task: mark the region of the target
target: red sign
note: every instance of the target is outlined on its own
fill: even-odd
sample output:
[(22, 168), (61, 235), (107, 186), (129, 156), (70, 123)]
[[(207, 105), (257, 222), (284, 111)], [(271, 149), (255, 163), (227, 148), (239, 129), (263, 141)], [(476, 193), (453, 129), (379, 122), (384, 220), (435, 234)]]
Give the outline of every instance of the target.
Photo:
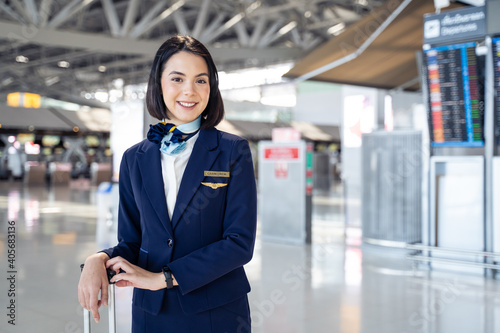
[(313, 193), (313, 188), (312, 184), (306, 184), (306, 195), (312, 195)]
[(299, 148), (297, 147), (273, 147), (271, 148), (265, 148), (264, 151), (264, 159), (269, 160), (298, 160), (299, 158)]

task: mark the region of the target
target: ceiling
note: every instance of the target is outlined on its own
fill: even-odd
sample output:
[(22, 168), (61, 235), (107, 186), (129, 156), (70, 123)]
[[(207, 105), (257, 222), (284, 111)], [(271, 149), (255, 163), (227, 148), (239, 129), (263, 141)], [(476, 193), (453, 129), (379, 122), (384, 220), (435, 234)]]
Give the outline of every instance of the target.
[(7, 93), (19, 91), (37, 93), (50, 98), (96, 107), (107, 106), (97, 100), (84, 98), (83, 92), (94, 92), (100, 89), (107, 90), (114, 86), (114, 80), (122, 78), (125, 85), (146, 82), (153, 56), (161, 43), (169, 36), (176, 34), (189, 34), (201, 40), (210, 50), (219, 69), (225, 71), (299, 60), (318, 46), (330, 40), (334, 36), (327, 30), (341, 23), (349, 26), (357, 22), (382, 4), (383, 0), (211, 0), (39, 0), (1, 0), (0, 5), (0, 101), (5, 101)]
[[(298, 62), (285, 76), (292, 78), (297, 78), (342, 59), (355, 53), (371, 35), (399, 6), (404, 7), (400, 13), (363, 52), (353, 59), (329, 70), (328, 70), (311, 77), (315, 80), (372, 87), (384, 89), (398, 89), (414, 91), (420, 89), (420, 77), (418, 69), (417, 53), (421, 52), (423, 41), (423, 16), (427, 13), (435, 13), (434, 0), (416, 0), (408, 2), (408, 0), (393, 0), (387, 2), (351, 26), (339, 36), (330, 40), (317, 48)], [(454, 9), (464, 5), (453, 3), (444, 10)]]

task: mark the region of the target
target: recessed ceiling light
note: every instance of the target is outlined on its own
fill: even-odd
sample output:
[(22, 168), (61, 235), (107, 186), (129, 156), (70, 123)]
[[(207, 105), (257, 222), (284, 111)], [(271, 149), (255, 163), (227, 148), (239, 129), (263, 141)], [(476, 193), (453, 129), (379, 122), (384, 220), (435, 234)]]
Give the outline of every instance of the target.
[(61, 60), (63, 61), (59, 61), (58, 63), (58, 67), (63, 68), (68, 68), (70, 67), (70, 63), (67, 61)]
[(99, 72), (106, 72), (107, 69), (106, 66), (102, 65), (98, 67)]
[(21, 63), (26, 63), (30, 60), (28, 58), (22, 55), (18, 55), (20, 56), (16, 56), (16, 62)]

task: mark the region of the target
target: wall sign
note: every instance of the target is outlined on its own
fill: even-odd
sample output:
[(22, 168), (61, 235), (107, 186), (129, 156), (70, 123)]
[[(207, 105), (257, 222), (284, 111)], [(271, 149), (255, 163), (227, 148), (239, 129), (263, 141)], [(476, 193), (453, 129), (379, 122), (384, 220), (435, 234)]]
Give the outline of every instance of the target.
[(485, 6), (480, 6), (443, 12), (439, 14), (428, 14), (424, 15), (424, 44), (433, 44), (464, 40), (484, 37), (486, 34), (486, 15)]

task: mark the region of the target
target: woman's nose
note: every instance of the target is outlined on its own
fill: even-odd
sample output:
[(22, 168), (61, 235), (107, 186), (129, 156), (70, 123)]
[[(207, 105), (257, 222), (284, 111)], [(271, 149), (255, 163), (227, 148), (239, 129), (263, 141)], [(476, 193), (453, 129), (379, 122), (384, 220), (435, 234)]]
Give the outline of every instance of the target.
[(194, 83), (189, 82), (185, 82), (185, 84), (183, 86), (183, 93), (187, 95), (195, 93), (194, 92)]

